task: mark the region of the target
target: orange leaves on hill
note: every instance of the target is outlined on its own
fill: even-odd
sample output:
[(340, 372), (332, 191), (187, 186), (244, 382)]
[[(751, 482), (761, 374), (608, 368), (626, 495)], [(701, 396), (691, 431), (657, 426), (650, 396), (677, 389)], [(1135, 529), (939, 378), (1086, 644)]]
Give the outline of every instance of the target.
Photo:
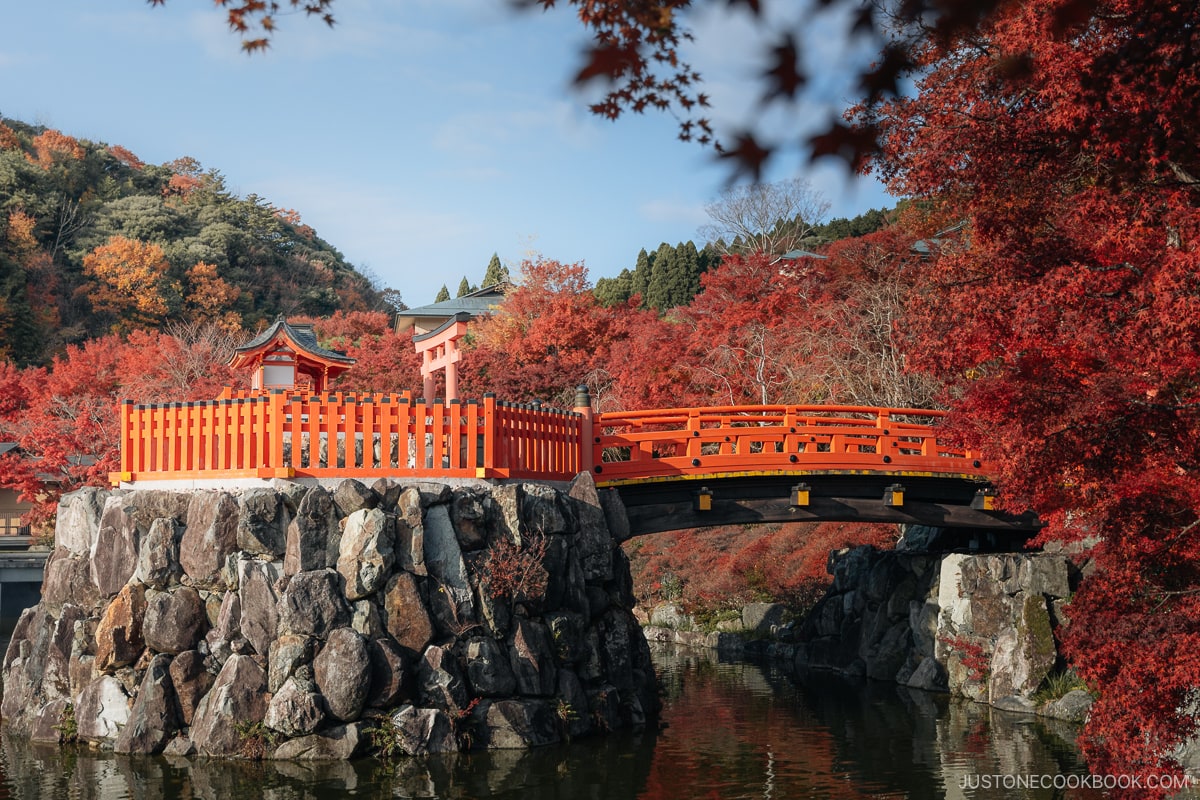
[(201, 321), (213, 321), (220, 327), (230, 332), (241, 331), (240, 315), (230, 309), (242, 292), (239, 288), (228, 283), (218, 275), (218, 269), (216, 265), (198, 261), (187, 273), (188, 290), (185, 303), (191, 313), (192, 318)]
[(110, 238), (107, 244), (99, 246), (83, 258), (84, 273), (94, 279), (89, 297), (94, 309), (100, 312), (111, 312), (120, 319), (118, 326), (147, 327), (164, 318), (170, 309), (165, 294), (173, 288), (167, 285), (167, 272), (170, 266), (161, 247), (117, 235)]
[(35, 153), (25, 155), (28, 160), (39, 165), (45, 170), (49, 170), (56, 163), (62, 160), (81, 160), (86, 152), (77, 140), (56, 130), (48, 130), (33, 138), (32, 143)]
[(11, 128), (0, 122), (0, 150), (16, 149), (20, 147), (20, 141), (15, 133)]

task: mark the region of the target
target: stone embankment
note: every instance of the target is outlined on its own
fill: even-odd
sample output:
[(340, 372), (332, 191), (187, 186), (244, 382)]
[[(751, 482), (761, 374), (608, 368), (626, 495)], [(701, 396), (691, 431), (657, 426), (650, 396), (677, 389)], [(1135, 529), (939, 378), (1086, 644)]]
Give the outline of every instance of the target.
[(628, 563), (610, 532), (594, 486), (584, 474), (565, 492), (541, 485), (459, 486), (345, 480), (331, 489), (279, 481), (271, 488), (194, 492), (81, 490), (63, 498), (40, 604), (21, 615), (4, 661), (3, 722), (10, 732), (44, 742), (76, 738), (121, 752), (346, 759), (372, 748), (411, 755), (471, 748), (522, 748), (644, 723), (658, 708), (649, 650), (634, 617)]
[(825, 596), (804, 619), (783, 624), (782, 607), (756, 603), (743, 609), (742, 618), (724, 622), (716, 632), (697, 632), (693, 621), (668, 604), (642, 615), (649, 639), (713, 647), (731, 654), (759, 652), (794, 663), (797, 669), (821, 669), (960, 696), (997, 707), (1080, 722), (1085, 719), (1093, 698), (1079, 687), (1048, 701), (1038, 691), (1066, 670), (1057, 650), (1055, 628), (1068, 622), (1066, 604), (1079, 578), (1077, 568), (1064, 556), (1044, 553), (938, 554), (861, 547), (832, 553), (828, 567), (834, 582)]

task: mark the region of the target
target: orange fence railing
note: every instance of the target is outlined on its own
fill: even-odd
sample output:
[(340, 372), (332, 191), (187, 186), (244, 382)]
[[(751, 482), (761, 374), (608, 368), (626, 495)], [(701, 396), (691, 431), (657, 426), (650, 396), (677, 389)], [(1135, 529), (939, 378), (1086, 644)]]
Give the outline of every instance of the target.
[(592, 414), (585, 396), (573, 411), (503, 403), (487, 394), (482, 401), (426, 403), (409, 395), (338, 393), (316, 395), (278, 390), (267, 392), (228, 392), (217, 401), (152, 405), (121, 405), (121, 471), (110, 476), (114, 482), (178, 479), (305, 477), (322, 478), (429, 477), (512, 478), (567, 480), (584, 471), (593, 471), (598, 485), (632, 480), (761, 472), (863, 472), (916, 473), (985, 479), (988, 470), (978, 454), (940, 441), (936, 424), (944, 413), (926, 410), (849, 406), (738, 406)]
[(113, 482), (173, 479), (304, 477), (475, 477), (569, 479), (583, 469), (579, 453), (583, 418), (574, 412), (505, 404), (488, 395), (481, 401), (426, 404), (407, 395), (337, 393), (314, 396), (274, 390), (268, 393), (239, 392), (215, 401), (153, 405), (121, 404), (121, 471), (112, 476)]
[(976, 453), (939, 442), (934, 424), (945, 414), (938, 411), (850, 406), (745, 406), (607, 413), (595, 415), (592, 459), (598, 483), (647, 478), (761, 471), (900, 472), (929, 473), (985, 477), (986, 466)]

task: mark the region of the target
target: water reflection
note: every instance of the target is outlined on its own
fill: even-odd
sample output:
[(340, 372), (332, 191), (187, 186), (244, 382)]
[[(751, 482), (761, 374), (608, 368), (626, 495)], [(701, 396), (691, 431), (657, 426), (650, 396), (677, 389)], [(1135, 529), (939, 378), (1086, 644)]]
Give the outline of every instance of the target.
[(798, 681), (769, 666), (718, 662), (708, 652), (660, 647), (655, 654), (664, 696), (663, 728), (529, 751), (504, 751), (385, 763), (370, 758), (350, 763), (260, 763), (118, 756), (82, 748), (60, 748), (4, 738), (0, 798), (68, 797), (83, 800), (156, 800), (163, 798), (218, 800), (255, 796), (272, 800), (322, 800), (326, 798), (521, 798), (527, 800), (594, 798), (661, 800), (680, 798), (1000, 798), (1101, 797), (1100, 792), (961, 788), (979, 775), (1079, 775), (1084, 769), (1073, 746), (1074, 728), (883, 684), (844, 681), (817, 673)]

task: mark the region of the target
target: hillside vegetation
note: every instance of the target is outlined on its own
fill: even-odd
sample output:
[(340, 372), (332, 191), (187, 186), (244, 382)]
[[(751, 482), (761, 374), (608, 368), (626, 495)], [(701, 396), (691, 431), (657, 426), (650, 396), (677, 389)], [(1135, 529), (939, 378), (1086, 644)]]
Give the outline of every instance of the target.
[(86, 140), (12, 120), (0, 119), (0, 356), (22, 366), (44, 364), (66, 347), (109, 332), (161, 327), (170, 323), (213, 321), (227, 329), (251, 329), (279, 314), (325, 316), (337, 311), (381, 309), (380, 293), (292, 210), (280, 209), (253, 193), (241, 199), (229, 190), (222, 175), (185, 156), (162, 165), (146, 164), (124, 147)]

